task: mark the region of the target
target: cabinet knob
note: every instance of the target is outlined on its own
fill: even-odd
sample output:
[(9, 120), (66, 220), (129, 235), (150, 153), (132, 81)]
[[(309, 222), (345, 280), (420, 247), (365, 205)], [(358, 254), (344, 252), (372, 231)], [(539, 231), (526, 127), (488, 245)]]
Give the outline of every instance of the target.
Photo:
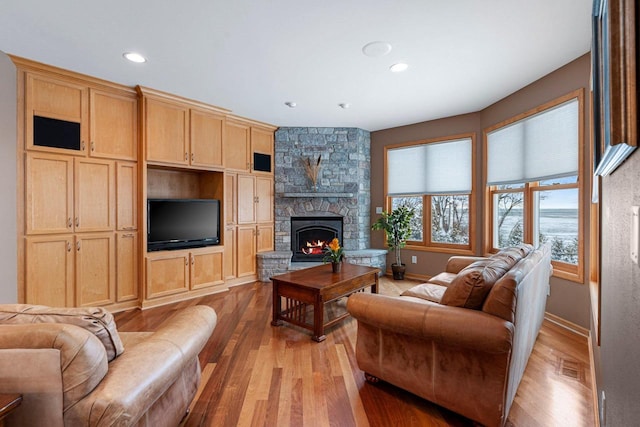
[(68, 219), (68, 224), (67, 222), (68, 228), (71, 228), (73, 224), (72, 222), (72, 218), (70, 216)]
[(95, 150), (95, 145), (94, 141), (91, 141), (90, 146), (91, 148), (90, 149), (93, 153)]
[(70, 252), (71, 252), (71, 244), (68, 240), (67, 242), (67, 251)]
[(80, 251), (81, 247), (81, 245), (80, 241), (77, 241), (76, 243), (76, 247), (77, 251)]
[(81, 151), (85, 151), (85, 141), (81, 141)]
[(191, 264), (194, 265), (195, 263), (195, 257), (193, 256), (191, 256)]
[(76, 227), (79, 227), (79, 217), (76, 217), (75, 219), (75, 223)]

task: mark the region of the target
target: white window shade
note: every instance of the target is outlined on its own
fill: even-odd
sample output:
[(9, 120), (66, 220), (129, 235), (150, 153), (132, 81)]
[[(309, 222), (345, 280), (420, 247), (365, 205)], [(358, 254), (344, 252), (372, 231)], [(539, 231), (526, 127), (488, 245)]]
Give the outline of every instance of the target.
[(388, 186), (387, 191), (390, 196), (397, 195), (426, 194), (470, 194), (472, 187), (472, 146), (470, 138), (387, 150), (387, 169), (388, 173), (387, 182)]
[(578, 171), (579, 106), (576, 98), (563, 104), (489, 133), (487, 137), (487, 185), (494, 185), (535, 181), (577, 175)]

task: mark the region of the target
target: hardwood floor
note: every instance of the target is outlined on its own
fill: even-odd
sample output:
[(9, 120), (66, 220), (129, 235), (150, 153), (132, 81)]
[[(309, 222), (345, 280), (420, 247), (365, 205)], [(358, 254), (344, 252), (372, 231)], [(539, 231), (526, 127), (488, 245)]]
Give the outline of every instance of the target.
[[(152, 331), (173, 312), (189, 305), (204, 304), (213, 307), (218, 315), (217, 327), (200, 355), (203, 371), (201, 386), (183, 426), (472, 426), (471, 421), (386, 383), (368, 384), (357, 365), (354, 350), (357, 322), (350, 318), (327, 330), (327, 339), (319, 344), (311, 340), (309, 331), (290, 325), (271, 327), (271, 285), (258, 282), (233, 288), (227, 293), (213, 295), (143, 311), (136, 310), (115, 314), (118, 329), (122, 331)], [(536, 426), (594, 426), (587, 339), (545, 320), (507, 421), (507, 426), (523, 427)], [(395, 295), (414, 284), (410, 281), (394, 281), (382, 276), (380, 283), (380, 293)], [(336, 310), (344, 309), (344, 299), (337, 303)]]

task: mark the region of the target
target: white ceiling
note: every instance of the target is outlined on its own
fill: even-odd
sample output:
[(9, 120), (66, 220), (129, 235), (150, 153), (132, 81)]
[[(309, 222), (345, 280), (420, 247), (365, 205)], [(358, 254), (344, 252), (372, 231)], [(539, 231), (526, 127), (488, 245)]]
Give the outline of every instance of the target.
[[(478, 111), (589, 51), (591, 38), (590, 27), (591, 0), (210, 0), (1, 0), (0, 5), (0, 51), (131, 86), (139, 84), (227, 108), (239, 115), (280, 126), (357, 127), (372, 131), (454, 115)], [(373, 41), (386, 41), (394, 48), (383, 57), (364, 56), (362, 46)], [(121, 57), (125, 51), (137, 51), (149, 58), (146, 64), (132, 64)], [(402, 73), (390, 73), (389, 66), (397, 62), (407, 62), (410, 68)], [(287, 100), (298, 103), (296, 109), (285, 106)], [(350, 103), (350, 109), (339, 108), (339, 103)]]

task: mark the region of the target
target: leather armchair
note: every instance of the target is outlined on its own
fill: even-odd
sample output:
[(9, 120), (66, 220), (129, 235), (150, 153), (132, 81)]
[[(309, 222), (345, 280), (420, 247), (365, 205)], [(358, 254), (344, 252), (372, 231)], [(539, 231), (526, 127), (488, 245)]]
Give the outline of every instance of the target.
[(40, 306), (14, 305), (0, 305), (0, 392), (23, 394), (22, 405), (4, 420), (6, 426), (53, 426), (74, 425), (97, 426), (125, 425), (148, 426), (177, 426), (186, 413), (200, 383), (200, 367), (198, 355), (211, 335), (217, 320), (215, 312), (208, 306), (190, 307), (180, 311), (163, 323), (155, 332), (117, 333), (111, 314), (101, 309), (57, 309)]

